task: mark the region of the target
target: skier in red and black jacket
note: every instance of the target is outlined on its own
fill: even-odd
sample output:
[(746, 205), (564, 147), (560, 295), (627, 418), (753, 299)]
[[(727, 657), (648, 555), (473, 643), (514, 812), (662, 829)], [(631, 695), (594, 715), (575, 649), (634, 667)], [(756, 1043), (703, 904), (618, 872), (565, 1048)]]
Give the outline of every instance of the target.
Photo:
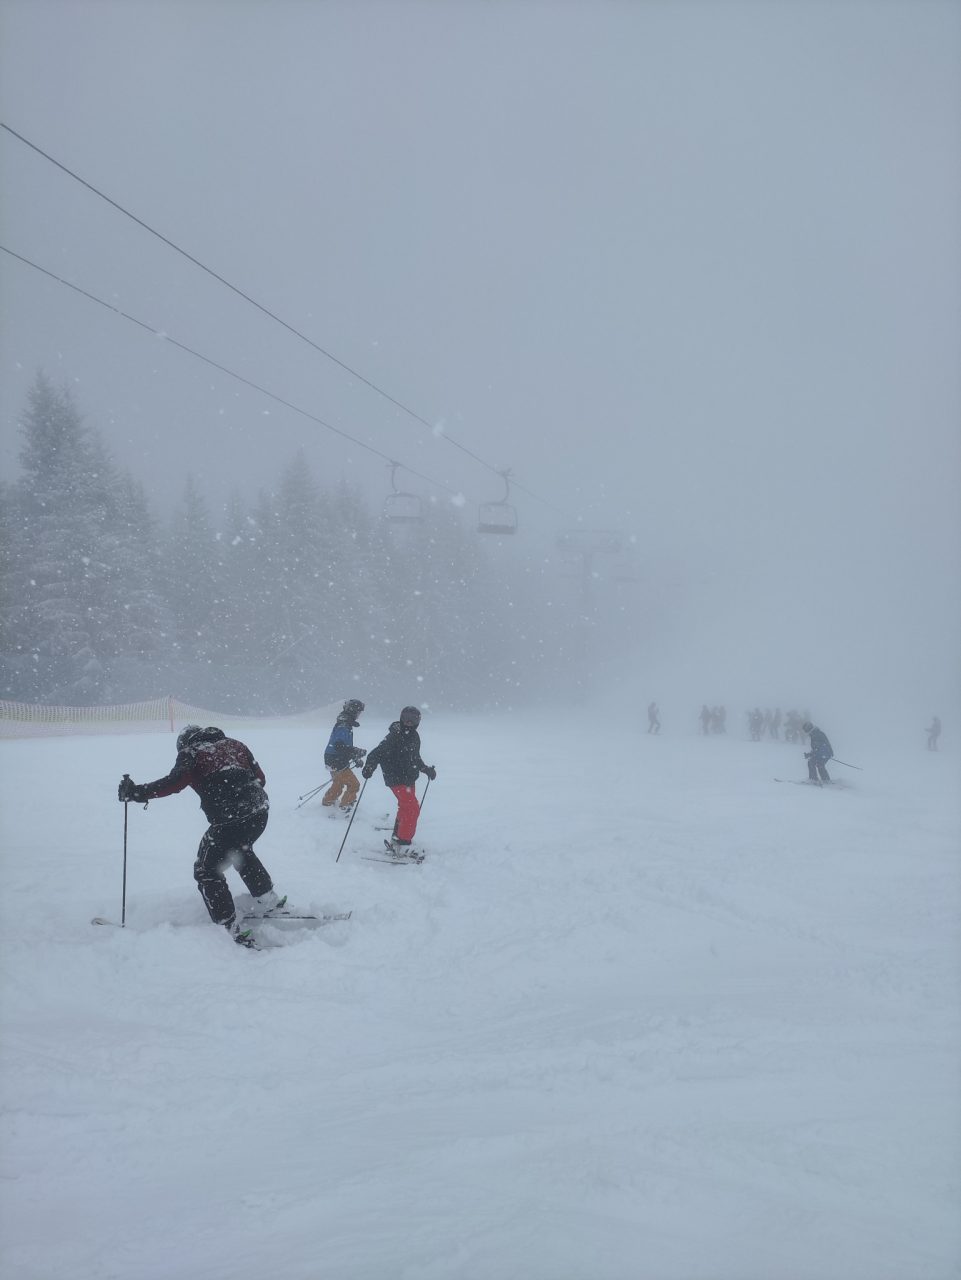
[(362, 773), (365, 779), (371, 778), (379, 764), (386, 784), (394, 793), (399, 803), (392, 843), (396, 846), (409, 846), (415, 834), (421, 806), (416, 798), (415, 784), (421, 772), (433, 781), (436, 777), (436, 769), (424, 763), (420, 755), (420, 738), (417, 730), (422, 715), (417, 707), (407, 706), (401, 711), (399, 719), (391, 724), (386, 736), (376, 748), (369, 752)]
[(118, 800), (145, 803), (192, 787), (199, 795), (201, 807), (210, 825), (200, 843), (193, 874), (212, 922), (225, 926), (242, 946), (256, 946), (250, 931), (237, 926), (235, 905), (223, 871), (232, 864), (256, 902), (258, 913), (266, 915), (282, 909), (287, 898), (278, 899), (266, 868), (254, 852), (253, 845), (267, 826), (269, 806), (263, 771), (246, 745), (225, 735), (221, 728), (187, 725), (177, 737), (177, 758), (169, 774), (148, 784), (136, 785), (126, 776), (118, 788)]

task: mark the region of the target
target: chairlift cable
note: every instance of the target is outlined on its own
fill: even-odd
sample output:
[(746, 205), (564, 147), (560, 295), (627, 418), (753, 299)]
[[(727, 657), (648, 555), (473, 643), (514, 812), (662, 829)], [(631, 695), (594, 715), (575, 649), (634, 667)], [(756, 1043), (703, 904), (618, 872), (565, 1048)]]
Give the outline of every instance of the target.
[[(329, 351), (167, 237), (33, 142), (1, 120), (0, 127), (49, 162), (176, 252), (322, 355), (434, 434), (435, 425), (404, 403)], [(489, 470), (499, 474), (501, 470), (445, 432), (439, 432), (440, 437)], [(557, 513), (564, 514), (561, 509), (515, 480), (515, 487)]]
[[(389, 463), (394, 462), (387, 454), (349, 433), (212, 359), (172, 337), (165, 330), (160, 330), (12, 250), (0, 243), (0, 250), (15, 259), (126, 320), (213, 368), (268, 397), (272, 400)], [(412, 475), (456, 497), (460, 492), (440, 481), (405, 464), (400, 464)]]

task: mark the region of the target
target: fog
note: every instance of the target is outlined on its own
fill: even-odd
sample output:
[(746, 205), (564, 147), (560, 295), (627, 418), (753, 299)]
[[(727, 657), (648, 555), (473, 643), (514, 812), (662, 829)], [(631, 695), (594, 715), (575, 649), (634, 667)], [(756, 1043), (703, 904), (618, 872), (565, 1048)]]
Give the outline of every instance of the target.
[[(604, 620), (622, 636), (594, 691), (638, 707), (657, 697), (666, 726), (692, 727), (701, 702), (728, 702), (736, 729), (746, 705), (810, 706), (826, 723), (918, 734), (933, 712), (958, 723), (961, 559), (959, 338), (961, 334), (961, 10), (956, 3), (526, 3), (111, 3), (3, 0), (0, 51), (2, 245), (108, 304), (108, 308), (1, 253), (3, 471), (17, 477), (20, 417), (38, 370), (71, 388), (79, 409), (166, 517), (192, 473), (212, 500), (272, 485), (299, 448), (321, 484), (348, 479), (378, 503), (391, 488), (387, 458), (400, 462), (399, 485), (443, 502), (461, 494), (465, 513), (504, 494), (498, 471), (510, 467), (520, 530), (509, 546), (484, 544), (494, 558), (552, 557), (556, 535), (573, 526), (619, 531), (632, 547), (639, 578)], [(345, 439), (108, 309), (113, 307), (337, 428)], [(94, 192), (93, 187), (280, 318), (274, 321)]]

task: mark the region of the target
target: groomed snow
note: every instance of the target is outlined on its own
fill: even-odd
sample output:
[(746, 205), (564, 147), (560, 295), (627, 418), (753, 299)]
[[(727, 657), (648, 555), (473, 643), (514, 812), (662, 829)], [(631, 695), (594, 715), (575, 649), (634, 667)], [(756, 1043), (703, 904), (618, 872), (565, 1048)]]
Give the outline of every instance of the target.
[[(209, 924), (192, 880), (192, 858), (204, 826), (193, 792), (130, 809), (126, 929), (90, 927), (92, 915), (120, 916), (123, 812), (115, 787), (124, 770), (141, 782), (165, 773), (174, 759), (170, 735), (2, 742), (2, 1275), (13, 1280), (865, 1280), (944, 1280), (961, 1268), (961, 879), (956, 757), (914, 749), (895, 755), (846, 741), (842, 753), (865, 771), (835, 770), (850, 788), (821, 791), (772, 781), (804, 775), (800, 747), (727, 738), (649, 737), (626, 722), (517, 716), (424, 716), (424, 757), (438, 766), (421, 822), (425, 865), (392, 867), (360, 859), (383, 839), (371, 826), (394, 806), (378, 775), (368, 786), (340, 863), (334, 861), (346, 824), (296, 797), (321, 781), (324, 733), (276, 729), (241, 732), (266, 770), (273, 816), (258, 848), (279, 889), (301, 908), (354, 910), (350, 922), (287, 935), (286, 945), (254, 955)], [(354, 738), (372, 747), (389, 719), (368, 712)]]

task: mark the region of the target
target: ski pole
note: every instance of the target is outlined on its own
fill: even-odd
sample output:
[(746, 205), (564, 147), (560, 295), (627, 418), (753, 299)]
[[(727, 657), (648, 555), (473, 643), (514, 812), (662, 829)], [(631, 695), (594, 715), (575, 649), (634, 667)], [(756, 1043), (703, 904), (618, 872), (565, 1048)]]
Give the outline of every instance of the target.
[[(125, 927), (126, 884), (127, 880), (127, 854), (128, 832), (128, 814), (129, 800), (125, 799), (124, 806), (123, 849), (122, 903), (121, 922), (121, 928)], [(124, 783), (129, 783), (130, 779), (129, 774), (123, 774)]]
[(859, 771), (864, 771), (862, 767), (853, 765), (846, 762), (840, 760), (835, 757), (831, 758), (834, 763), (843, 765)]
[(422, 813), (423, 807), (426, 800), (426, 796), (430, 786), (431, 780), (428, 776), (428, 780), (421, 798), (419, 808), (419, 812)]
[(365, 778), (357, 799), (354, 805), (348, 825), (338, 853), (334, 862), (339, 862), (340, 857), (344, 847), (355, 816), (365, 789), (368, 779)]
[(298, 809), (312, 798), (326, 786), (330, 784), (322, 783), (315, 788), (304, 795), (298, 797), (300, 803), (295, 806), (295, 809)]

